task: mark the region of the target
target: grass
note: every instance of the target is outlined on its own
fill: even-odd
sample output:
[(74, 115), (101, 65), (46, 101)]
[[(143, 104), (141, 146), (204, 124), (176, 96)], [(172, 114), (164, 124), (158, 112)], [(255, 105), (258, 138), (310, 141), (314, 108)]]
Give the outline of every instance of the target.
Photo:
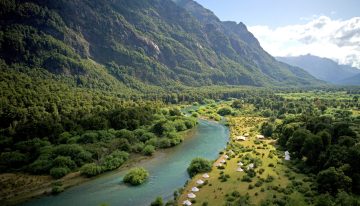
[[(227, 202), (235, 202), (237, 197), (233, 197), (232, 194), (235, 190), (242, 196), (248, 194), (250, 197), (250, 202), (255, 205), (259, 205), (263, 201), (267, 200), (282, 199), (287, 196), (290, 202), (294, 202), (290, 205), (307, 205), (305, 195), (295, 190), (301, 188), (303, 192), (309, 190), (309, 183), (301, 181), (306, 177), (304, 175), (298, 174), (290, 170), (286, 161), (283, 160), (283, 152), (277, 151), (274, 145), (274, 140), (268, 139), (259, 141), (255, 138), (258, 125), (265, 121), (265, 118), (255, 117), (232, 117), (229, 119), (231, 138), (246, 133), (250, 133), (250, 139), (242, 142), (237, 142), (231, 140), (228, 147), (215, 163), (210, 173), (210, 177), (205, 185), (199, 186), (195, 183), (199, 179), (204, 179), (201, 174), (197, 175), (188, 182), (178, 200), (179, 206), (187, 198), (187, 194), (191, 192), (191, 188), (195, 186), (200, 187), (200, 191), (195, 193), (197, 197), (195, 198), (196, 202), (192, 205), (201, 205), (205, 202), (208, 202), (208, 205), (223, 205)], [(256, 159), (258, 163), (255, 168), (256, 176), (251, 178), (251, 182), (241, 181), (245, 175), (246, 163), (251, 162), (251, 159)], [(218, 169), (215, 165), (223, 159), (226, 153), (230, 158), (226, 162), (225, 169)], [(238, 165), (237, 164), (240, 160), (244, 163), (244, 172), (237, 172)], [(293, 186), (295, 180), (301, 182), (301, 186)], [(228, 176), (229, 178), (218, 178)], [(231, 149), (235, 154), (230, 153)]]

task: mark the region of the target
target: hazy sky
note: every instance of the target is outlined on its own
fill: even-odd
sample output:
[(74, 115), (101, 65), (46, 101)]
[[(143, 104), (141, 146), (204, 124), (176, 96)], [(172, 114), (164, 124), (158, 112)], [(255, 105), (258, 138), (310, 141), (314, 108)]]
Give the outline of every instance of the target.
[(360, 0), (256, 0), (195, 0), (200, 4), (214, 12), (221, 20), (230, 20), (245, 23), (250, 31), (257, 37), (264, 49), (274, 56), (292, 56), (310, 53), (319, 56), (333, 59), (343, 64), (350, 64), (360, 68)]

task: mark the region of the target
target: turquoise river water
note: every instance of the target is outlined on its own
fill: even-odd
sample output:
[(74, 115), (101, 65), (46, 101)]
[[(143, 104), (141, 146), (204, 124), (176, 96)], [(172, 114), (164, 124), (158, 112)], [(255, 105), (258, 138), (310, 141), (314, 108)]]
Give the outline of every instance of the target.
[(217, 123), (204, 120), (199, 120), (199, 124), (185, 141), (181, 144), (173, 148), (157, 152), (154, 158), (134, 165), (141, 166), (147, 169), (150, 174), (150, 178), (147, 182), (140, 186), (134, 187), (123, 184), (122, 179), (127, 170), (118, 171), (103, 175), (98, 178), (70, 188), (56, 196), (47, 196), (32, 200), (23, 204), (25, 206), (98, 206), (104, 203), (110, 206), (148, 206), (157, 196), (161, 196), (166, 200), (171, 199), (175, 190), (183, 186), (185, 182), (189, 179), (186, 169), (193, 158), (198, 157), (203, 157), (209, 159), (216, 159), (220, 151), (225, 147), (229, 137), (229, 130), (224, 126)]

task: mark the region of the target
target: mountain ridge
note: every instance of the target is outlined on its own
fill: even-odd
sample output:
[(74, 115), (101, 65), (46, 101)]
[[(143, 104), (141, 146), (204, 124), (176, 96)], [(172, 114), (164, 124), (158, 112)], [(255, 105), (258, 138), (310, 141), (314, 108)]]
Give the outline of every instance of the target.
[[(351, 78), (356, 75), (360, 73), (360, 69), (355, 68), (347, 65), (340, 65), (331, 59), (318, 57), (313, 55), (308, 54), (308, 55), (295, 56), (289, 57), (275, 57), (279, 60), (291, 65), (297, 66), (302, 68), (317, 78), (326, 81), (330, 83), (347, 85), (351, 84), (360, 85), (360, 81), (356, 82), (349, 80), (347, 83), (347, 79)], [(353, 79), (354, 80), (357, 78)]]
[[(109, 73), (105, 76), (97, 74), (100, 79), (113, 79), (108, 85), (127, 85), (131, 90), (148, 85), (160, 88), (191, 86), (227, 85), (280, 86), (290, 85), (297, 86), (313, 86), (322, 84), (303, 70), (280, 63), (261, 48), (257, 40), (246, 28), (245, 24), (230, 22), (222, 22), (210, 11), (193, 1), (189, 0), (179, 0), (175, 2), (168, 0), (133, 1), (123, 0), (101, 2), (97, 0), (73, 1), (29, 0), (24, 2), (4, 0), (0, 14), (2, 35), (0, 35), (1, 49), (0, 56), (8, 66), (19, 65), (31, 68), (42, 68), (56, 75), (64, 76), (76, 84), (86, 87), (93, 87), (97, 84), (87, 85), (97, 76), (90, 73), (98, 73), (96, 69)], [(119, 84), (113, 81), (118, 80)]]

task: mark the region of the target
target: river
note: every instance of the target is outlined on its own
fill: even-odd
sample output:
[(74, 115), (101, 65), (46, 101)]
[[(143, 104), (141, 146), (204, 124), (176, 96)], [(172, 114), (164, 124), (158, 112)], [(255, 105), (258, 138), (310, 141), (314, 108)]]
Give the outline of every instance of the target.
[(192, 159), (196, 157), (203, 157), (209, 159), (216, 159), (220, 151), (224, 149), (228, 140), (229, 132), (226, 127), (218, 123), (199, 119), (199, 123), (190, 136), (181, 144), (175, 147), (157, 152), (155, 157), (147, 161), (142, 162), (135, 165), (146, 168), (150, 174), (149, 180), (141, 186), (134, 187), (123, 184), (122, 179), (127, 171), (122, 171), (114, 172), (100, 176), (100, 177), (77, 186), (67, 189), (66, 191), (55, 196), (47, 196), (32, 200), (23, 204), (25, 206), (98, 206), (104, 203), (110, 206), (148, 206), (157, 196), (161, 196), (166, 200), (172, 199), (174, 191), (183, 186), (185, 182), (189, 179), (186, 169), (189, 165)]

